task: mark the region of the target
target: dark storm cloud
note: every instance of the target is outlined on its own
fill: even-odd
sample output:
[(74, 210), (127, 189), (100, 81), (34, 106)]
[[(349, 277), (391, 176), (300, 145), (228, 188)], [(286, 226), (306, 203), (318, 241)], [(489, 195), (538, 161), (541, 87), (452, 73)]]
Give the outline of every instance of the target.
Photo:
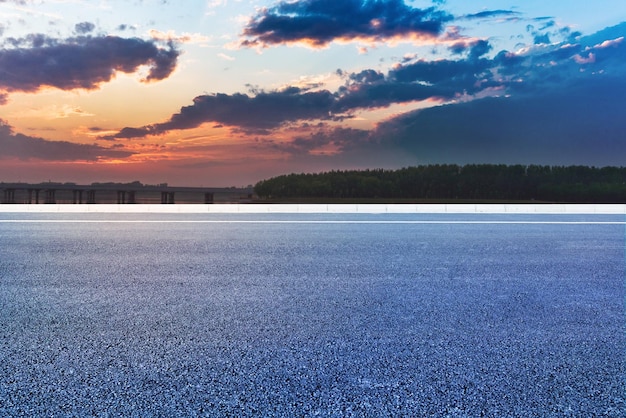
[[(352, 117), (357, 110), (387, 107), (396, 103), (406, 103), (428, 99), (441, 101), (468, 100), (487, 95), (509, 95), (530, 96), (560, 90), (572, 85), (586, 85), (599, 77), (626, 75), (626, 43), (620, 34), (626, 34), (626, 24), (608, 29), (600, 36), (582, 38), (578, 44), (570, 44), (534, 46), (522, 53), (502, 51), (492, 57), (486, 56), (492, 46), (486, 41), (475, 41), (467, 45), (464, 59), (429, 61), (421, 60), (397, 64), (386, 74), (371, 68), (355, 73), (336, 72), (346, 83), (333, 93), (327, 90), (312, 91), (293, 87), (274, 92), (252, 91), (253, 95), (241, 94), (214, 94), (195, 97), (193, 105), (184, 107), (167, 121), (141, 127), (128, 127), (104, 139), (133, 138), (162, 134), (172, 130), (195, 128), (206, 122), (227, 126), (246, 133), (269, 134), (275, 129), (300, 121), (339, 120)], [(483, 119), (480, 123), (489, 124), (490, 120)]]
[(164, 79), (175, 69), (179, 53), (171, 42), (167, 47), (161, 47), (157, 43), (136, 38), (122, 38), (114, 36), (98, 37), (82, 36), (60, 40), (47, 37), (43, 35), (30, 35), (24, 38), (6, 40), (11, 46), (0, 49), (0, 89), (9, 92), (16, 91), (33, 92), (45, 86), (58, 88), (63, 90), (82, 89), (95, 89), (102, 83), (110, 81), (117, 72), (133, 73), (142, 65), (149, 65), (149, 73), (144, 81), (149, 82)]
[(421, 83), (397, 81), (373, 70), (367, 70), (359, 73), (349, 75), (347, 84), (334, 93), (327, 90), (308, 91), (293, 87), (281, 91), (267, 92), (259, 92), (254, 96), (238, 93), (230, 95), (226, 94), (205, 95), (196, 97), (192, 105), (183, 107), (166, 122), (139, 127), (126, 127), (114, 135), (102, 137), (102, 139), (140, 138), (149, 135), (160, 135), (172, 130), (188, 129), (197, 127), (206, 122), (210, 122), (233, 127), (242, 132), (263, 135), (271, 134), (272, 130), (296, 121), (325, 120), (340, 120), (352, 117), (352, 112), (359, 109), (386, 107), (394, 103), (409, 102), (431, 98), (450, 98), (454, 96), (455, 91), (447, 87), (429, 86)]
[(549, 34), (545, 33), (543, 34), (536, 34), (534, 37), (534, 44), (538, 45), (541, 44), (549, 44), (551, 43)]
[(447, 83), (452, 81), (459, 77), (464, 78), (470, 75), (479, 74), (492, 67), (492, 61), (485, 59), (481, 60), (457, 60), (419, 61), (399, 66), (390, 72), (390, 77), (398, 81), (409, 82), (422, 82), (430, 84)]
[(470, 44), (470, 60), (474, 60), (479, 58), (485, 55), (492, 50), (492, 47), (488, 41), (484, 40), (479, 40)]
[(148, 135), (156, 131), (155, 127), (149, 126), (141, 128), (126, 127), (124, 128), (114, 136), (104, 136), (99, 139), (112, 140), (118, 138), (134, 138), (143, 137)]
[(626, 83), (623, 77), (594, 77), (581, 84), (573, 82), (540, 94), (488, 98), (465, 103), (441, 106), (407, 114), (380, 125), (372, 136), (411, 153), (422, 163), (497, 163), (615, 165), (622, 165), (626, 158), (626, 143), (622, 133), (626, 131), (626, 114), (620, 105), (626, 95)]
[(290, 154), (308, 154), (314, 151), (323, 151), (326, 147), (331, 146), (335, 150), (342, 153), (351, 150), (356, 146), (365, 144), (369, 141), (370, 131), (348, 128), (335, 128), (333, 129), (320, 129), (306, 136), (297, 136), (292, 142), (274, 144), (274, 148)]
[(488, 87), (493, 87), (500, 84), (494, 77), (493, 69), (494, 65), (493, 60), (479, 58), (472, 54), (468, 59), (460, 60), (419, 61), (398, 66), (389, 73), (389, 79), (408, 84), (426, 87), (433, 92), (433, 96), (441, 98), (452, 98), (457, 95), (474, 94)]
[(297, 137), (292, 144), (276, 144), (279, 149), (297, 156), (328, 145), (333, 145), (343, 153), (346, 160), (353, 154), (366, 150), (370, 157), (394, 151), (405, 156), (410, 155), (412, 163), (427, 164), (450, 163), (462, 164), (485, 163), (523, 164), (621, 166), (626, 159), (626, 141), (622, 133), (626, 131), (626, 111), (620, 105), (626, 95), (626, 77), (599, 77), (588, 78), (584, 83), (574, 79), (558, 88), (550, 89), (539, 94), (504, 97), (492, 97), (466, 102), (440, 106), (407, 113), (382, 123), (372, 131), (336, 129), (322, 129), (307, 136)]
[(608, 41), (613, 40), (617, 40), (626, 36), (626, 21), (618, 25), (606, 28), (594, 34), (579, 39), (579, 43), (583, 46), (588, 47), (594, 47), (602, 44)]
[(239, 127), (243, 130), (249, 132), (257, 131), (262, 133), (275, 128), (286, 122), (299, 120), (320, 119), (332, 119), (330, 112), (334, 99), (332, 94), (327, 91), (311, 92), (292, 87), (284, 90), (269, 92), (260, 92), (253, 96), (238, 93), (233, 95), (223, 94), (202, 95), (193, 99), (193, 105), (182, 107), (179, 113), (172, 115), (169, 121), (138, 128), (125, 128), (115, 135), (106, 139), (143, 137), (150, 134), (159, 135), (171, 130), (188, 129), (197, 127), (206, 122), (213, 122), (226, 125)]
[[(467, 51), (469, 47), (465, 42), (458, 42), (447, 48), (452, 52), (452, 54), (456, 55), (460, 55)], [(406, 61), (411, 61), (410, 59)]]
[[(380, 74), (363, 73), (350, 76), (353, 81), (362, 81), (358, 88), (379, 83), (419, 81), (433, 88), (454, 87), (472, 90), (472, 81), (487, 78), (490, 86), (502, 89), (500, 96), (478, 99), (420, 110), (402, 115), (381, 124), (367, 135), (354, 139), (353, 145), (374, 150), (377, 143), (381, 150), (395, 150), (412, 155), (419, 163), (494, 163), (620, 165), (626, 160), (626, 141), (622, 135), (626, 130), (626, 112), (621, 105), (626, 93), (626, 29), (625, 23), (580, 40), (580, 44), (533, 48), (522, 56), (503, 51), (490, 60), (484, 58), (455, 61), (417, 62), (398, 67), (381, 80)], [(340, 144), (340, 150), (350, 150), (349, 136), (339, 131), (321, 131), (306, 137), (300, 137), (294, 146), (294, 155), (324, 144)]]
[(556, 21), (551, 18), (545, 17), (547, 18), (536, 18), (531, 21), (542, 23), (538, 29), (534, 24), (528, 24), (525, 31), (533, 37), (535, 45), (557, 43), (563, 42), (570, 43), (576, 43), (583, 34), (577, 31), (573, 31), (571, 27), (567, 26), (561, 27), (557, 27)]
[(333, 108), (334, 112), (344, 113), (359, 109), (366, 109), (386, 107), (394, 103), (400, 103), (423, 100), (430, 98), (444, 98), (451, 97), (454, 93), (448, 89), (422, 83), (416, 83), (412, 80), (404, 80), (396, 77), (393, 71), (386, 76), (380, 72), (373, 70), (365, 70), (348, 76), (348, 82), (338, 90)]
[(329, 110), (333, 101), (332, 95), (328, 91), (310, 92), (293, 87), (281, 91), (269, 92), (261, 92), (252, 97), (245, 94), (239, 94), (229, 95), (221, 94), (200, 96), (195, 99), (193, 106), (183, 107), (180, 113), (173, 116), (169, 122), (157, 126), (166, 130), (194, 127), (206, 121), (207, 115), (212, 121), (227, 125), (235, 125), (245, 128), (273, 129), (286, 121), (292, 121), (312, 119), (326, 119), (330, 117)]
[(418, 9), (407, 5), (401, 0), (305, 0), (296, 2), (280, 2), (274, 6), (263, 10), (253, 17), (242, 33), (247, 39), (241, 42), (242, 46), (263, 46), (304, 41), (318, 47), (324, 46), (335, 40), (356, 40), (363, 39), (381, 41), (396, 37), (435, 37), (442, 32), (445, 23), (452, 20), (452, 16), (435, 8)]
[(374, 83), (354, 83), (339, 90), (339, 94), (333, 108), (339, 113), (349, 112), (360, 109), (370, 109), (386, 107), (395, 103), (404, 103), (429, 99), (444, 99), (454, 97), (454, 91), (445, 87), (433, 86), (419, 83), (398, 81), (390, 78), (385, 78), (384, 80)]
[(247, 133), (269, 134), (272, 130), (291, 122), (313, 120), (338, 120), (351, 117), (355, 110), (386, 107), (395, 103), (403, 103), (431, 99), (443, 100), (485, 88), (490, 61), (477, 58), (471, 54), (469, 59), (457, 61), (419, 62), (400, 66), (386, 75), (376, 70), (368, 69), (357, 73), (345, 74), (346, 84), (333, 93), (327, 90), (309, 91), (294, 87), (272, 92), (254, 91), (255, 95), (241, 94), (214, 94), (195, 97), (193, 105), (182, 107), (180, 112), (171, 116), (170, 120), (142, 127), (126, 127), (114, 135), (102, 137), (106, 139), (137, 138), (149, 135), (158, 135), (173, 130), (196, 128), (207, 121), (238, 128)]
[(25, 160), (34, 159), (50, 161), (96, 161), (108, 158), (126, 158), (133, 154), (132, 152), (118, 150), (114, 150), (94, 145), (82, 144), (78, 144), (65, 141), (51, 141), (40, 138), (28, 136), (18, 133), (14, 133), (11, 127), (0, 119), (0, 158), (17, 158)]
[(353, 73), (349, 75), (349, 79), (357, 83), (366, 84), (378, 82), (383, 81), (385, 78), (384, 74), (378, 71), (370, 69), (366, 69), (358, 73)]
[(584, 84), (590, 82), (596, 77), (602, 75), (625, 75), (624, 68), (626, 53), (626, 44), (622, 39), (626, 32), (626, 24), (622, 24), (616, 27), (606, 29), (605, 33), (610, 37), (598, 37), (597, 34), (590, 37), (579, 39), (579, 43), (573, 44), (564, 43), (559, 45), (541, 45), (529, 50), (526, 54), (517, 56), (505, 52), (497, 55), (495, 61), (501, 65), (497, 69), (500, 74), (506, 75), (506, 86), (513, 92), (536, 92), (547, 88), (554, 89), (562, 88), (563, 83), (575, 82)]

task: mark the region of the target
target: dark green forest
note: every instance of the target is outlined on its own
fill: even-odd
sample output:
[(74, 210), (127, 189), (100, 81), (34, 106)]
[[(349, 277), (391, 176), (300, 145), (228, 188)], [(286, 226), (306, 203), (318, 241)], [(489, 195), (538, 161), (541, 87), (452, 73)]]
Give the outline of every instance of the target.
[(314, 174), (296, 174), (282, 175), (258, 182), (253, 189), (261, 199), (309, 198), (326, 199), (418, 199), (449, 200), (453, 199), (476, 200), (534, 201), (588, 203), (626, 203), (626, 167), (551, 166), (529, 165), (446, 165), (425, 165), (392, 170), (381, 169), (367, 170), (333, 171)]

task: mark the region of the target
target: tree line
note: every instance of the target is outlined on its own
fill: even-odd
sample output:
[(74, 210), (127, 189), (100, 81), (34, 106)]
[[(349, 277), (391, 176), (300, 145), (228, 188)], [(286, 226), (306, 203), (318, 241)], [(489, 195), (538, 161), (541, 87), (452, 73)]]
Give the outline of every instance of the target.
[(271, 199), (290, 198), (347, 198), (420, 199), (531, 200), (561, 202), (626, 203), (626, 167), (557, 166), (472, 164), (466, 165), (445, 164), (416, 166), (393, 170), (385, 169), (334, 171), (312, 174), (293, 174), (283, 175), (260, 181), (254, 187), (255, 193), (261, 198)]

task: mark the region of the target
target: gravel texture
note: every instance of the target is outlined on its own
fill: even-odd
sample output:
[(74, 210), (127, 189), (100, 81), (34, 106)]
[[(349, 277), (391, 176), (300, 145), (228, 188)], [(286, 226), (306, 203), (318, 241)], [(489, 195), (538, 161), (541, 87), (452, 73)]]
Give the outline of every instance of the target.
[[(442, 224), (70, 223), (0, 223), (0, 416), (335, 416), (376, 417), (417, 416), (468, 417), (626, 416), (626, 370), (624, 225)], [(234, 217), (142, 215), (99, 215), (99, 219), (243, 219)], [(44, 215), (49, 219), (76, 219), (77, 215)], [(332, 219), (349, 220), (355, 217), (342, 215)], [(523, 219), (546, 220), (545, 215)], [(382, 215), (370, 219), (390, 219)]]

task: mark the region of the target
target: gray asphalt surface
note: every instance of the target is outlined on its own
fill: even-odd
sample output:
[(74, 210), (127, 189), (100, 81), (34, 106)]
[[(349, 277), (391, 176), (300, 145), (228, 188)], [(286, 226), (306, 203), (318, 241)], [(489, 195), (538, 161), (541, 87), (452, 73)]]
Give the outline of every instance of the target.
[[(492, 417), (598, 416), (623, 417), (626, 413), (626, 345), (624, 224), (465, 224), (446, 221), (625, 221), (620, 216), (374, 215), (272, 215), (0, 214), (0, 416), (407, 416)], [(445, 223), (404, 223), (423, 220)]]

